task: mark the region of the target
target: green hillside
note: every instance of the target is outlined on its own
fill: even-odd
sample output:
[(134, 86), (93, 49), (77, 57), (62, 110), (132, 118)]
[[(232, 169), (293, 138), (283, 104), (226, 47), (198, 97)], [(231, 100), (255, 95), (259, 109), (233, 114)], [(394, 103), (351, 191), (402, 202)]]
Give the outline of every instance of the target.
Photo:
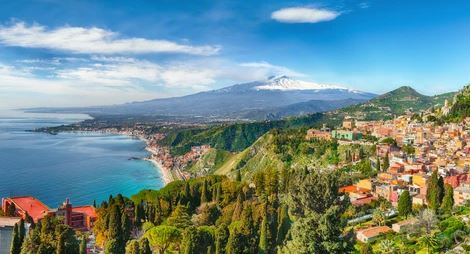
[(190, 150), (191, 146), (205, 144), (209, 144), (212, 148), (233, 152), (240, 152), (247, 148), (251, 145), (264, 134), (273, 129), (283, 129), (297, 127), (318, 127), (324, 124), (331, 126), (337, 126), (347, 116), (354, 117), (365, 120), (390, 119), (394, 116), (403, 114), (408, 110), (412, 112), (417, 112), (428, 109), (434, 106), (443, 105), (445, 99), (451, 99), (456, 93), (449, 93), (433, 96), (426, 96), (419, 93), (410, 87), (404, 86), (373, 99), (367, 102), (351, 106), (341, 109), (324, 113), (317, 113), (300, 117), (292, 117), (277, 121), (268, 121), (249, 123), (240, 123), (220, 125), (216, 125), (204, 128), (193, 128), (173, 130), (159, 143), (162, 145), (170, 146), (173, 154), (180, 155)]
[(466, 85), (455, 97), (455, 102), (454, 102), (447, 118), (451, 121), (460, 121), (464, 118), (470, 116), (470, 85)]
[(431, 96), (422, 95), (412, 88), (408, 86), (404, 86), (375, 98), (365, 103), (359, 104), (341, 109), (335, 112), (339, 115), (347, 115), (361, 119), (368, 120), (385, 119), (389, 119), (397, 115), (402, 115), (408, 111), (413, 112), (417, 112), (431, 108), (434, 106), (443, 106), (445, 99), (450, 99), (456, 94), (452, 92), (439, 95)]

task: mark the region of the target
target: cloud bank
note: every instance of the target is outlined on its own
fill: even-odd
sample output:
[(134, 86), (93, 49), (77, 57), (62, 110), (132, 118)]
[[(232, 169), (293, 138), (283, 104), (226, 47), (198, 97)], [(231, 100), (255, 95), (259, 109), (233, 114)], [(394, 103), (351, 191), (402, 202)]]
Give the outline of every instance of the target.
[(271, 18), (279, 22), (286, 23), (315, 23), (334, 20), (336, 18), (341, 14), (339, 12), (325, 9), (312, 8), (304, 7), (293, 7), (291, 8), (285, 8), (275, 11), (271, 14)]
[(41, 25), (35, 24), (29, 26), (23, 22), (18, 22), (8, 26), (0, 26), (0, 43), (4, 45), (31, 48), (38, 48), (62, 51), (74, 53), (93, 54), (133, 54), (156, 53), (176, 53), (207, 56), (216, 54), (220, 51), (220, 47), (209, 45), (197, 46), (182, 44), (166, 40), (154, 40), (142, 38), (123, 38), (116, 32), (95, 27), (90, 28), (66, 26), (53, 29), (49, 29)]

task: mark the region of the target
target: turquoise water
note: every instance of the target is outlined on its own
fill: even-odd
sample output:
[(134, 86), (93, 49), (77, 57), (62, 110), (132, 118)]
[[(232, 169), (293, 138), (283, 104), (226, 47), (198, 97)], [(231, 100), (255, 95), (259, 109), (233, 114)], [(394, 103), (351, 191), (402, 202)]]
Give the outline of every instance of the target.
[(148, 156), (144, 142), (124, 136), (93, 133), (61, 133), (57, 135), (24, 131), (39, 127), (52, 126), (75, 122), (87, 117), (83, 115), (27, 114), (11, 114), (7, 116), (0, 114), (0, 197), (31, 195), (36, 197), (52, 208), (56, 207), (68, 197), (74, 205), (92, 204), (94, 200), (98, 203), (108, 198), (110, 194), (115, 195), (119, 193), (129, 196), (145, 188), (157, 189), (163, 187), (163, 182), (160, 171), (147, 161), (130, 159), (135, 157), (142, 158)]

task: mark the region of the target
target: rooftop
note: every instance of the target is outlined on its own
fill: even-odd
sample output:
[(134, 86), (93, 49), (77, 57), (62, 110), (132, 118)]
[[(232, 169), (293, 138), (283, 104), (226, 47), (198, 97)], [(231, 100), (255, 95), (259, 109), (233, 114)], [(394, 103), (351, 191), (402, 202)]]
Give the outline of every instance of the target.
[(48, 207), (43, 203), (37, 199), (31, 196), (24, 196), (22, 197), (15, 197), (7, 198), (10, 200), (14, 203), (16, 207), (27, 212), (33, 219), (35, 221), (43, 217), (45, 212), (47, 212), (51, 209)]
[(79, 207), (74, 207), (72, 208), (72, 212), (81, 213), (85, 214), (89, 217), (96, 218), (97, 216), (96, 212), (95, 207), (91, 206), (77, 206)]
[(358, 235), (360, 233), (366, 237), (369, 238), (374, 237), (383, 233), (386, 233), (392, 230), (390, 227), (386, 226), (376, 226), (378, 227), (373, 227), (357, 231)]

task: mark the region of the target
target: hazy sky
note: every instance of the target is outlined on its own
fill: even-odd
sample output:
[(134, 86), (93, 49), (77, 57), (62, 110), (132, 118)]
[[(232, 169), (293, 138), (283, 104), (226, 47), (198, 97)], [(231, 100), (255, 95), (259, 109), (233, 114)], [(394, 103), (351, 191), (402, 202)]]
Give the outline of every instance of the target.
[(411, 85), (422, 93), (429, 94), (457, 90), (470, 81), (470, 1), (394, 0), (362, 1), (347, 0), (339, 1), (196, 1), (155, 1), (75, 1), (57, 0), (26, 1), (0, 1), (0, 108), (9, 108), (39, 106), (77, 106), (109, 104), (163, 97), (182, 95), (283, 74), (314, 82), (340, 85), (370, 92), (382, 93), (402, 85)]

